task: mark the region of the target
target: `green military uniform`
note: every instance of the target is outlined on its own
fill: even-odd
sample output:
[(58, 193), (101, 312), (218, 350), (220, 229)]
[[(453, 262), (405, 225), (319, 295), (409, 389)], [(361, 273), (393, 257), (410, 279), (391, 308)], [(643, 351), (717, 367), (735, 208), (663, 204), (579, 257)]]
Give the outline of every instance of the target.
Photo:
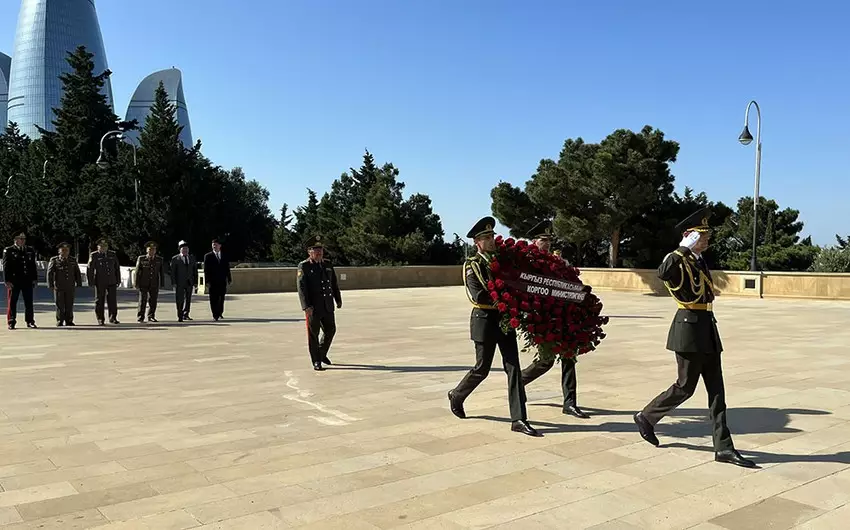
[[(679, 307), (670, 326), (666, 348), (675, 352), (678, 368), (678, 380), (644, 407), (634, 418), (643, 438), (654, 445), (659, 445), (653, 427), (665, 416), (692, 396), (701, 376), (709, 398), (709, 412), (713, 427), (713, 442), (717, 461), (731, 463), (745, 467), (755, 467), (754, 463), (744, 458), (735, 450), (727, 423), (725, 393), (721, 364), (722, 345), (712, 307), (715, 296), (711, 273), (701, 256), (696, 255), (686, 246), (682, 246), (665, 257), (657, 272)], [(677, 225), (677, 229), (686, 233), (698, 233), (711, 232), (707, 222), (711, 214), (709, 208), (703, 208)]]
[[(105, 251), (94, 251), (90, 255), (87, 271), (88, 284), (95, 288), (96, 298), (95, 311), (98, 324), (103, 325), (105, 320), (104, 316), (104, 305), (108, 306), (108, 314), (110, 323), (119, 324), (117, 317), (117, 287), (120, 283), (121, 277), (119, 261), (114, 251), (106, 249)], [(98, 245), (106, 245), (106, 239), (98, 240)]]
[[(562, 412), (580, 418), (586, 419), (591, 417), (577, 406), (577, 390), (576, 359), (561, 359), (561, 385), (564, 399)], [(542, 360), (538, 358), (522, 371), (522, 383), (524, 387), (549, 371), (554, 366), (555, 358)], [(552, 222), (547, 220), (539, 223), (528, 232), (529, 239), (551, 240), (553, 236), (552, 231)]]
[[(82, 287), (82, 276), (77, 260), (70, 255), (64, 256), (60, 252), (59, 256), (52, 257), (48, 264), (46, 276), (49, 289), (54, 293), (56, 308), (56, 316), (57, 326), (75, 326), (73, 309), (76, 287)], [(70, 244), (64, 242), (57, 246), (61, 249), (70, 249)]]
[[(144, 322), (146, 307), (149, 305), (147, 312), (147, 317), (150, 322), (157, 322), (155, 316), (157, 305), (159, 289), (164, 287), (164, 280), (163, 261), (162, 257), (158, 255), (150, 256), (146, 254), (138, 256), (135, 269), (135, 283), (139, 293), (137, 316), (139, 322)], [(148, 242), (145, 247), (147, 250), (151, 248), (156, 249), (157, 245), (153, 242)]]
[[(489, 266), (490, 257), (480, 253), (466, 260), (463, 267), (464, 284), (469, 300), (473, 307), (470, 316), (470, 338), (475, 344), (476, 364), (448, 395), (451, 410), (458, 418), (466, 418), (463, 402), (488, 376), (493, 362), (497, 345), (503, 360), (503, 366), (508, 378), (508, 398), (513, 431), (533, 436), (541, 436), (527, 421), (526, 396), (522, 382), (516, 333), (512, 330), (506, 334), (500, 327), (501, 316), (490, 297), (487, 285), (492, 276)], [(481, 238), (493, 240), (495, 220), (491, 217), (486, 217), (478, 221), (466, 236), (475, 240)]]
[[(329, 260), (315, 261), (311, 258), (298, 263), (297, 276), (297, 289), (302, 311), (311, 311), (307, 316), (308, 347), (314, 370), (323, 371), (322, 363), (332, 364), (327, 355), (336, 332), (335, 309), (342, 307), (342, 299), (335, 272)], [(321, 236), (317, 236), (306, 245), (309, 250), (323, 248)], [(322, 334), (321, 341), (319, 335), (320, 330)]]

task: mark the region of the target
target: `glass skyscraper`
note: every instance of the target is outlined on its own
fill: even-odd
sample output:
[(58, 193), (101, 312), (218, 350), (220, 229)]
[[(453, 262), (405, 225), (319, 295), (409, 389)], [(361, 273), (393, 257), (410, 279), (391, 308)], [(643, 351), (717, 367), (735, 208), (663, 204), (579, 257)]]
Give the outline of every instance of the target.
[[(55, 130), (51, 122), (56, 118), (53, 109), (60, 106), (63, 86), (58, 76), (71, 70), (66, 60), (67, 53), (82, 45), (94, 56), (95, 74), (100, 74), (108, 68), (105, 49), (97, 16), (94, 0), (22, 0), (17, 26), (10, 75), (7, 120), (16, 122), (23, 133), (35, 139), (40, 136), (36, 125), (50, 131)], [(109, 104), (113, 105), (111, 84), (108, 80), (104, 88)]]
[(7, 107), (11, 59), (10, 57), (0, 52), (0, 132), (4, 129), (8, 123), (7, 118)]
[[(155, 98), (155, 93), (161, 81), (169, 97), (169, 101), (176, 107), (176, 118), (179, 124), (183, 127), (180, 138), (185, 148), (193, 147), (193, 141), (187, 106), (182, 83), (182, 72), (178, 69), (172, 68), (153, 73), (142, 80), (134, 93), (129, 104), (125, 120), (129, 121), (134, 119), (138, 120), (139, 130), (143, 126)], [(129, 131), (126, 135), (134, 139), (138, 138), (139, 131)]]

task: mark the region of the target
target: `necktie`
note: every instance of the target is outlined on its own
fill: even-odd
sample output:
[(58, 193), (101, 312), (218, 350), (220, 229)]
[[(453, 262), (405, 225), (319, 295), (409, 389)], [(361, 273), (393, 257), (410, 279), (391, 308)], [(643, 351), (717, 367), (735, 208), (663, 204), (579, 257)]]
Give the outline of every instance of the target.
[(184, 265), (188, 266), (188, 258), (185, 256), (183, 257)]

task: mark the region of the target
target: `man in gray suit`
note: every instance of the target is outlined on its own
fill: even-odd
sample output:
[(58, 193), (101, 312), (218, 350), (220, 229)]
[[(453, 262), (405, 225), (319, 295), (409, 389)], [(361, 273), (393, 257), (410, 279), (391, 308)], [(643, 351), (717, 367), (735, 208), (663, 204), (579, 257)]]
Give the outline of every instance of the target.
[(178, 320), (180, 322), (187, 320), (192, 320), (189, 315), (191, 306), (191, 299), (193, 292), (196, 292), (198, 281), (198, 272), (196, 259), (190, 254), (188, 244), (182, 240), (179, 243), (179, 252), (171, 260), (169, 270), (169, 275), (174, 286)]

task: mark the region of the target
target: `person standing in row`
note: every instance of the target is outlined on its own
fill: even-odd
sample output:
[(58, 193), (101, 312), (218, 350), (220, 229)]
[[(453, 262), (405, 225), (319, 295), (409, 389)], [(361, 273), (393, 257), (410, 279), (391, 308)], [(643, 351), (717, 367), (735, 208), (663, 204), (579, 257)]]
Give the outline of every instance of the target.
[(542, 435), (527, 422), (526, 396), (522, 381), (516, 332), (512, 330), (506, 333), (500, 327), (501, 314), (494, 305), (486, 285), (493, 278), (489, 265), (491, 255), (496, 250), (493, 227), (496, 221), (491, 217), (484, 217), (476, 223), (466, 236), (474, 241), (478, 253), (465, 261), (463, 269), (464, 282), (469, 300), (473, 306), (470, 316), (470, 338), (475, 343), (476, 357), (476, 364), (452, 391), (447, 392), (451, 412), (460, 419), (466, 418), (463, 402), (489, 374), (498, 344), (503, 361), (503, 366), (508, 378), (509, 404), (512, 423), (510, 430), (531, 436)]
[(216, 322), (223, 317), (225, 297), (228, 285), (232, 284), (230, 265), (221, 252), (221, 245), (218, 239), (212, 240), (212, 251), (206, 254), (203, 261), (204, 273), (204, 279), (207, 289), (212, 316)]
[(139, 323), (145, 322), (146, 305), (148, 322), (158, 322), (155, 317), (160, 287), (164, 289), (163, 259), (157, 255), (157, 244), (151, 241), (146, 244), (146, 254), (138, 256), (135, 271), (135, 281), (139, 294), (137, 317)]
[(190, 312), (193, 291), (196, 291), (198, 282), (198, 272), (197, 263), (195, 257), (189, 254), (189, 246), (185, 241), (181, 240), (178, 247), (179, 252), (171, 260), (169, 269), (169, 273), (173, 286), (174, 284), (178, 322), (182, 322), (185, 320), (191, 321)]
[(74, 304), (76, 287), (82, 287), (82, 275), (76, 259), (70, 255), (70, 243), (63, 242), (58, 245), (59, 252), (58, 256), (52, 257), (47, 265), (47, 280), (48, 288), (54, 293), (56, 308), (56, 316), (57, 326), (75, 326), (73, 308)]
[(109, 322), (113, 324), (119, 324), (117, 317), (117, 287), (121, 281), (120, 267), (116, 253), (108, 249), (108, 243), (104, 237), (97, 242), (97, 250), (91, 253), (87, 270), (87, 277), (89, 286), (94, 286), (96, 293), (95, 313), (98, 325), (104, 325), (105, 320), (104, 309), (104, 301), (108, 307)]
[(646, 405), (642, 411), (633, 415), (642, 439), (657, 447), (660, 443), (655, 433), (655, 425), (670, 412), (692, 396), (701, 376), (709, 399), (709, 415), (713, 425), (713, 442), (716, 461), (748, 468), (757, 467), (754, 462), (743, 457), (734, 447), (726, 419), (727, 409), (721, 363), (722, 344), (713, 312), (714, 288), (710, 271), (701, 254), (708, 248), (711, 231), (708, 223), (711, 213), (710, 208), (703, 208), (678, 224), (675, 229), (682, 231), (683, 238), (677, 249), (667, 255), (656, 272), (676, 302), (678, 307), (668, 334), (667, 349), (675, 352), (678, 369), (678, 380)]
[(7, 322), (9, 330), (15, 330), (17, 318), (17, 305), (19, 297), (23, 296), (25, 309), (25, 320), (28, 328), (37, 328), (34, 315), (33, 294), (38, 282), (38, 275), (36, 261), (36, 254), (33, 248), (26, 245), (26, 236), (23, 232), (14, 236), (14, 244), (4, 249), (2, 259), (5, 284), (7, 288)]
[[(324, 370), (322, 363), (332, 365), (327, 355), (336, 331), (335, 308), (342, 308), (342, 299), (335, 272), (330, 262), (324, 259), (324, 250), (320, 235), (307, 244), (308, 258), (298, 264), (297, 277), (297, 289), (302, 310), (305, 314), (308, 334), (308, 347), (314, 370), (319, 371)], [(319, 339), (320, 330), (323, 338)]]
[[(577, 406), (577, 392), (576, 359), (561, 358), (561, 383), (564, 399), (562, 412), (582, 419), (587, 419), (591, 417)], [(552, 233), (552, 226), (551, 221), (543, 221), (535, 226), (528, 234), (529, 239), (534, 240), (535, 245), (542, 251), (548, 253), (551, 247)], [(555, 359), (547, 360), (536, 359), (522, 371), (522, 381), (524, 387), (550, 370), (554, 365)]]

